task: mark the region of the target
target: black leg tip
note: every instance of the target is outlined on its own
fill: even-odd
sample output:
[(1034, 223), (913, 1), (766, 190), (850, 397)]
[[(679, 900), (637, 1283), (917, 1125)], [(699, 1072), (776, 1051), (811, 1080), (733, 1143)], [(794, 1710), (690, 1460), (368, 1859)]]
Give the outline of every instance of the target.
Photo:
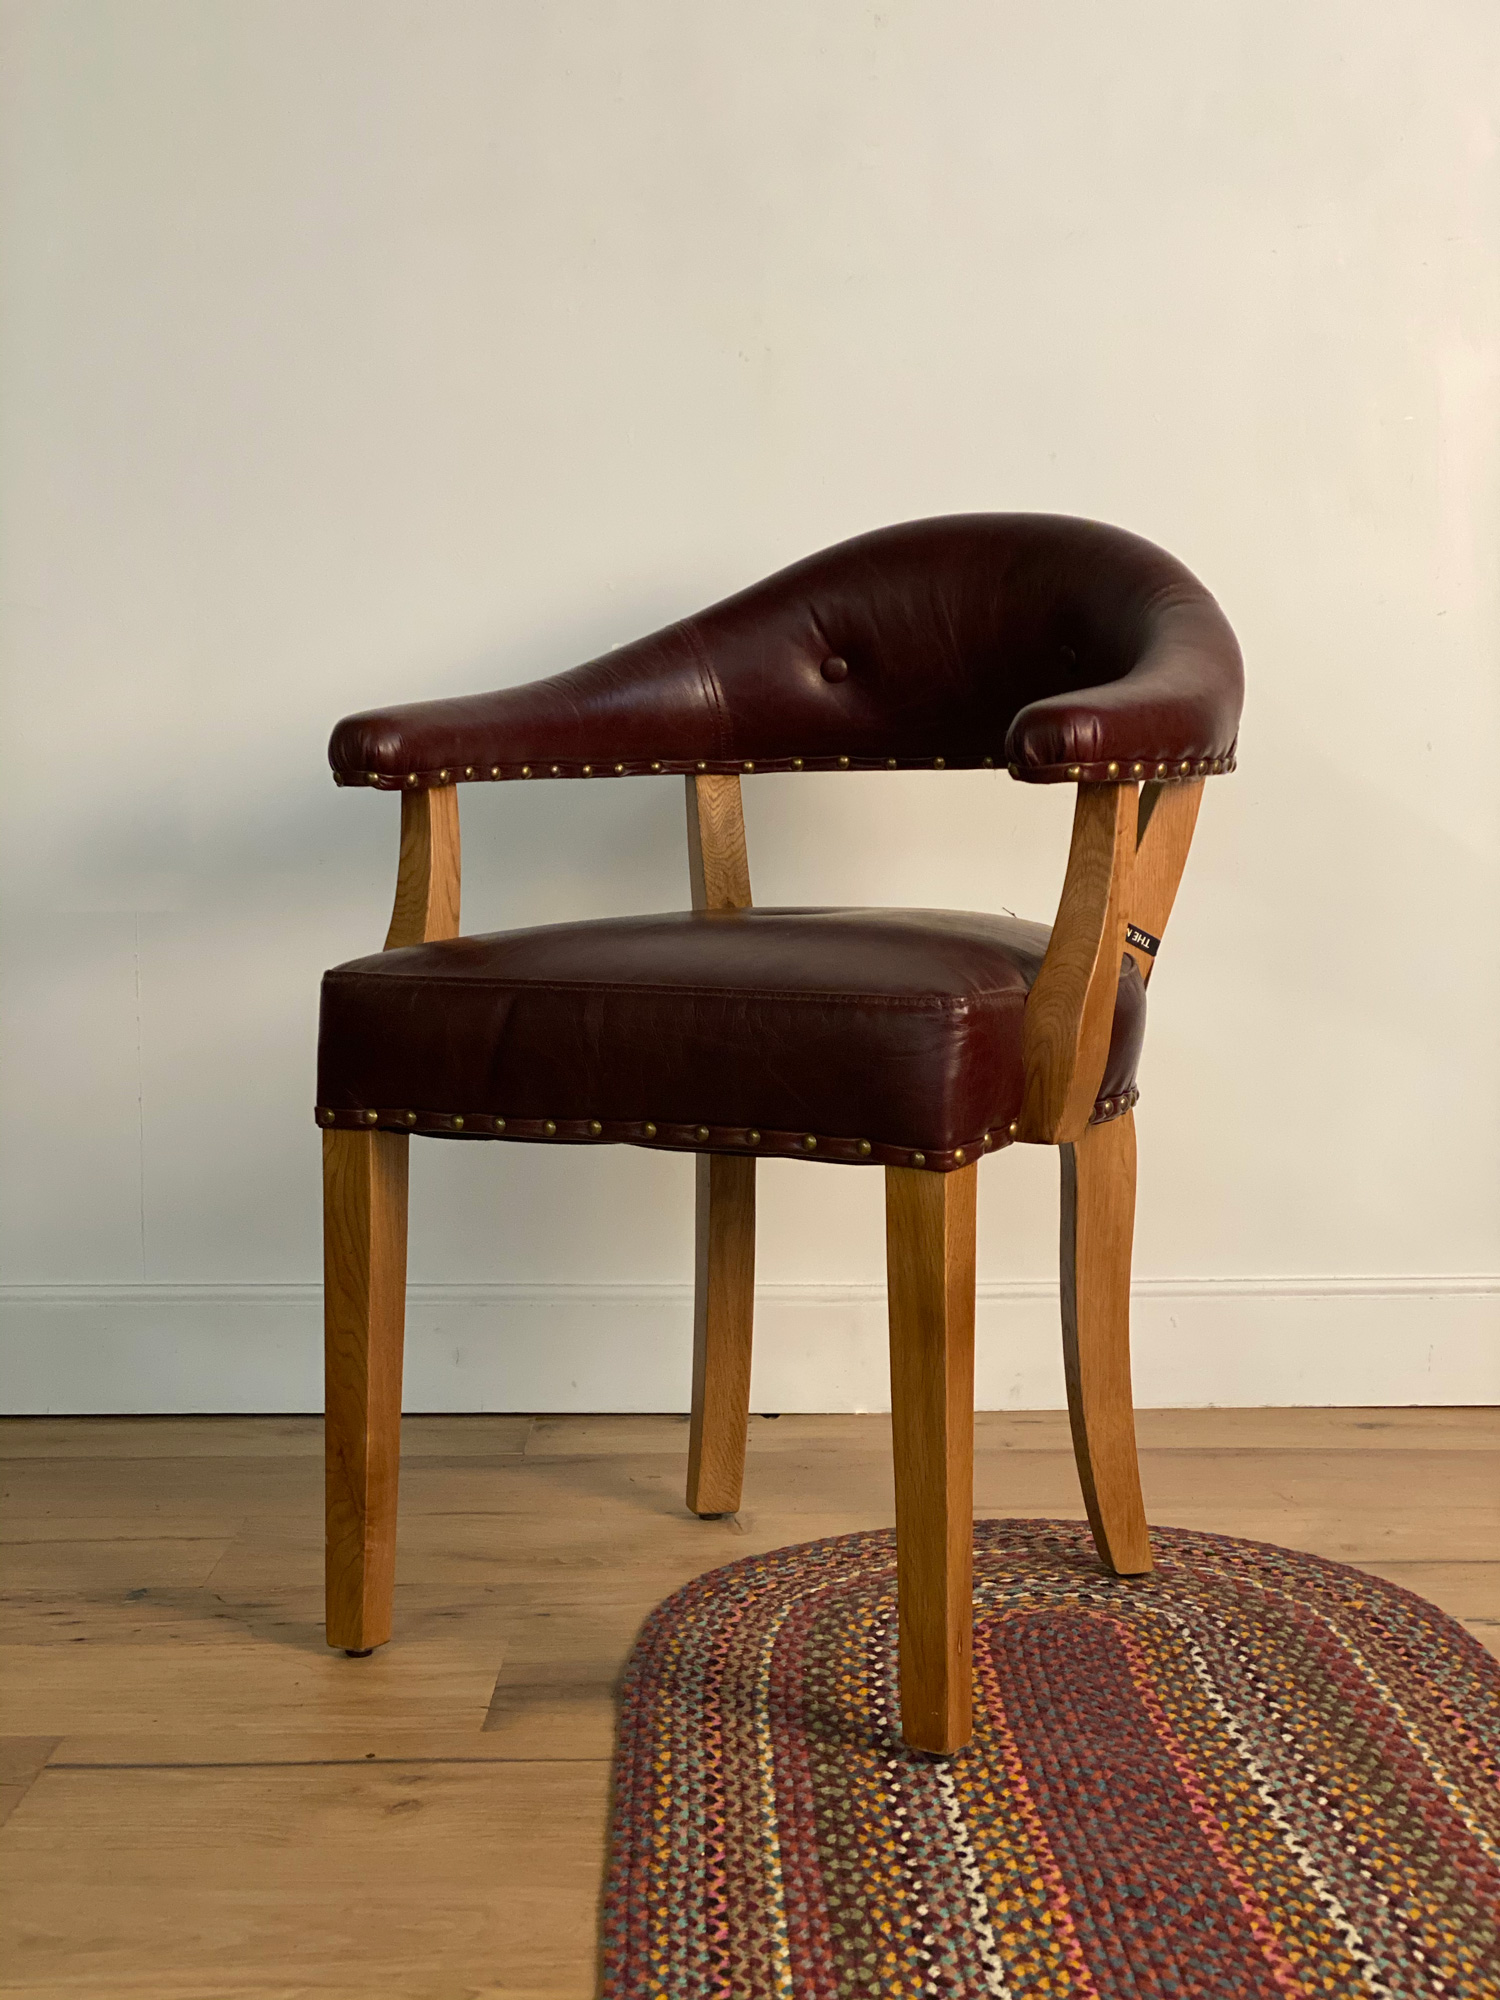
[(353, 1659), (361, 1659), (371, 1657), (375, 1649), (372, 1647), (360, 1649), (344, 1648), (345, 1657)]

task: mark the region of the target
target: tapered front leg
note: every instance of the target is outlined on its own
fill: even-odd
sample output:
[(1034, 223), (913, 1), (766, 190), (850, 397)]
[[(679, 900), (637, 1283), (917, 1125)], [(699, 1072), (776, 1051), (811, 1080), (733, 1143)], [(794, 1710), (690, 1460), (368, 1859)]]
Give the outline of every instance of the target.
[(692, 1408), (686, 1506), (704, 1517), (737, 1512), (741, 1499), (749, 1405), (753, 1324), (756, 1161), (748, 1157), (701, 1155), (696, 1160), (696, 1262)]
[(946, 1175), (895, 1166), (886, 1169), (887, 1239), (903, 1735), (913, 1749), (945, 1753), (961, 1749), (971, 1737), (973, 1415), (976, 1165)]
[(1130, 1368), (1130, 1286), (1136, 1175), (1136, 1142), (1133, 1112), (1087, 1128), (1079, 1141), (1062, 1146), (1061, 1300), (1065, 1367), (1072, 1435), (1086, 1509), (1099, 1556), (1118, 1575), (1149, 1573), (1152, 1558), (1139, 1477)]
[(325, 1443), (326, 1449), (326, 1629), (328, 1644), (359, 1654), (390, 1638), (395, 1567), (406, 1261), (408, 1140), (403, 1134), (333, 1130), (324, 1135)]

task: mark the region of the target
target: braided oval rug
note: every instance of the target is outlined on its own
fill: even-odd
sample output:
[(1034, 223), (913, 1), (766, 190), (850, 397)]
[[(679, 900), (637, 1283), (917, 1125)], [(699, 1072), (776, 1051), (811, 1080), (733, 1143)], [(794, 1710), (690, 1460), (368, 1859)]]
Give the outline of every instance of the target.
[(1500, 1665), (1431, 1604), (1357, 1570), (1282, 1549), (1189, 1531), (1155, 1530), (1156, 1573), (1135, 1581), (1105, 1575), (1082, 1523), (1010, 1520), (975, 1524), (975, 1741), (951, 1761), (908, 1753), (898, 1738), (893, 1535), (850, 1535), (751, 1558), (700, 1577), (652, 1613), (625, 1674), (604, 1929), (607, 2000), (853, 1996), (1047, 1996), (1047, 2000), (1368, 1996), (1500, 1996)]

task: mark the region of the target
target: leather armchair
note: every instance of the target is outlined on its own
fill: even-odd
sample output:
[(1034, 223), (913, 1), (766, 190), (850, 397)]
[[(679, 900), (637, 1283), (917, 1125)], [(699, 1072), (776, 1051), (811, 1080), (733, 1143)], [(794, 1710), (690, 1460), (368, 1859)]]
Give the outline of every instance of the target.
[[(1062, 1162), (1062, 1319), (1069, 1403), (1084, 1499), (1101, 1559), (1118, 1574), (1142, 1574), (1151, 1560), (1137, 1472), (1129, 1372), (1129, 1279), (1135, 1179), (1134, 1104), (1147, 989), (1208, 778), (1233, 770), (1242, 692), (1240, 651), (1217, 604), (1181, 564), (1147, 542), (1102, 524), (1040, 515), (975, 515), (894, 526), (827, 550), (650, 637), (552, 678), (488, 694), (371, 711), (340, 722), (329, 746), (335, 781), (401, 792), (398, 886), (384, 953), (330, 970), (323, 983), (317, 1117), (325, 1132), (328, 1642), (360, 1655), (389, 1638), (393, 1595), (408, 1137), (669, 1148), (698, 1155), (696, 1302), (687, 1506), (705, 1516), (739, 1507), (749, 1395), (756, 1160), (766, 1154), (885, 1168), (904, 1734), (912, 1747), (949, 1752), (968, 1740), (975, 1196), (978, 1161), (1017, 1142), (1058, 1146)], [(762, 771), (982, 767), (1078, 789), (1067, 875), (1053, 926), (950, 911), (754, 908), (741, 813), (741, 778)], [(673, 774), (685, 778), (691, 910), (473, 937), (460, 936), (459, 785)]]

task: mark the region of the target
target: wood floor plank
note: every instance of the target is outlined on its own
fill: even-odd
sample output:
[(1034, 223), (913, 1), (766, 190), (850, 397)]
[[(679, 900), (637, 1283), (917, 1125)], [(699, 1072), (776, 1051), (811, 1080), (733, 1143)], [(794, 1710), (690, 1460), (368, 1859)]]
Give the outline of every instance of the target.
[[(321, 1460), (325, 1448), (322, 1416), (192, 1417), (0, 1418), (0, 1462), (32, 1458), (79, 1460), (202, 1457), (206, 1458), (305, 1456)], [(402, 1455), (439, 1456), (491, 1455), (523, 1451), (535, 1421), (529, 1415), (408, 1415), (402, 1422)]]
[(0, 1958), (14, 1987), (116, 1993), (151, 1976), (155, 1992), (244, 1994), (343, 1987), (367, 1992), (576, 1991), (590, 1987), (595, 1967), (595, 1910), (609, 1796), (609, 1766), (598, 1762), (261, 1767), (250, 1770), (45, 1769), (0, 1834)]

